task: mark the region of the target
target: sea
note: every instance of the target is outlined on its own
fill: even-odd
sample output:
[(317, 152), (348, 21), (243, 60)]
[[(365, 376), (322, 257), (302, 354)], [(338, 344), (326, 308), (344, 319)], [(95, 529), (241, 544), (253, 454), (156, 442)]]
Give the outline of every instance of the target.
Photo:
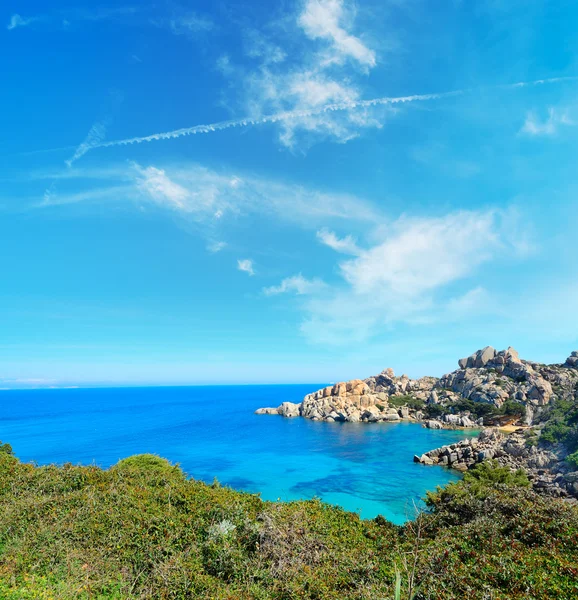
[(223, 485), (258, 494), (265, 500), (289, 501), (316, 497), (360, 514), (363, 519), (381, 515), (398, 525), (412, 518), (426, 492), (458, 479), (458, 474), (442, 467), (420, 465), (413, 462), (413, 456), (468, 436), (464, 431), (430, 430), (413, 423), (337, 423), (315, 422), (306, 419), (254, 414), (256, 408), (279, 405), (283, 401), (300, 402), (306, 394), (318, 389), (325, 384), (267, 385), (11, 390), (0, 391), (0, 440), (11, 444), (20, 460), (44, 465), (53, 463), (94, 464), (107, 468), (123, 458), (140, 453), (154, 453), (180, 465), (190, 477), (210, 483), (216, 479)]

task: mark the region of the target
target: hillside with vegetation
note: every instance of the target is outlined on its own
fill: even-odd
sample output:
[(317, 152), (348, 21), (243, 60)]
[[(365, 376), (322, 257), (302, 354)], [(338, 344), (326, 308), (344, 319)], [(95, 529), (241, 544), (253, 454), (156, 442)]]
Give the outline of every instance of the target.
[(426, 499), (427, 509), (401, 528), (379, 517), (371, 521), (316, 500), (286, 503), (263, 502), (258, 496), (189, 479), (179, 467), (151, 454), (127, 458), (106, 471), (94, 466), (37, 466), (20, 462), (7, 444), (0, 447), (0, 598), (8, 600), (47, 599), (201, 598), (238, 600), (249, 599), (438, 599), (573, 599), (578, 597), (578, 508), (569, 501), (535, 494), (523, 472), (514, 472), (487, 461), (469, 470), (462, 481), (432, 493)]

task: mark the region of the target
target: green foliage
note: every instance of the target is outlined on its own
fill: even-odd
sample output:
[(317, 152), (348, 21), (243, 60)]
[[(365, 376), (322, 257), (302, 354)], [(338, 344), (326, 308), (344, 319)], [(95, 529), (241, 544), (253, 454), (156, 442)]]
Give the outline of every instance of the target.
[(523, 470), (513, 472), (506, 467), (502, 467), (495, 461), (488, 460), (477, 464), (466, 472), (463, 479), (459, 482), (451, 484), (434, 492), (428, 492), (426, 499), (426, 504), (431, 507), (437, 507), (451, 499), (459, 498), (480, 499), (484, 498), (497, 486), (520, 487), (530, 487), (530, 482)]
[(447, 407), (440, 404), (428, 404), (425, 410), (426, 416), (431, 419), (435, 419), (444, 415), (450, 413), (450, 411)]
[(541, 440), (551, 444), (563, 443), (571, 454), (578, 451), (578, 395), (572, 399), (556, 399), (548, 408), (542, 418), (542, 421), (546, 423), (541, 435)]
[(425, 404), (423, 400), (415, 398), (410, 395), (394, 395), (389, 398), (389, 405), (393, 407), (399, 407), (406, 406), (414, 410), (420, 410), (424, 408)]
[(70, 465), (39, 467), (21, 463), (8, 452), (0, 452), (0, 598), (9, 600), (46, 599), (129, 599), (133, 598), (237, 600), (365, 600), (382, 598), (462, 600), (466, 592), (469, 599), (578, 598), (578, 549), (575, 543), (578, 532), (578, 509), (559, 500), (539, 497), (527, 488), (527, 479), (491, 464), (481, 465), (464, 476), (464, 480), (428, 496), (430, 512), (400, 528), (381, 517), (371, 521), (316, 500), (287, 503), (263, 502), (258, 496), (185, 478), (181, 469), (152, 454), (128, 458), (108, 470)]
[(453, 414), (466, 412), (470, 412), (474, 419), (504, 416), (516, 416), (521, 417), (525, 415), (526, 410), (524, 405), (512, 400), (508, 400), (499, 408), (493, 404), (481, 402), (476, 402), (466, 398), (462, 398), (457, 401), (447, 405), (435, 404), (431, 404), (426, 407), (426, 413), (429, 418), (436, 418), (448, 414)]
[(526, 409), (524, 405), (518, 402), (511, 400), (507, 400), (500, 408), (499, 413), (503, 415), (523, 417), (526, 413)]
[(511, 471), (509, 468), (500, 466), (496, 461), (485, 461), (477, 464), (465, 473), (463, 480), (462, 486), (467, 486), (478, 496), (477, 490), (491, 488), (497, 484), (516, 487), (529, 487), (530, 481), (523, 470)]
[[(483, 494), (477, 495), (474, 488), (481, 483), (466, 480), (430, 498), (432, 512), (427, 518), (427, 534), (434, 542), (428, 546), (430, 570), (421, 581), (428, 598), (458, 598), (457, 586), (462, 590), (462, 597), (474, 598), (515, 599), (530, 598), (571, 600), (578, 597), (578, 566), (575, 540), (578, 533), (578, 511), (565, 502), (537, 495), (526, 486), (521, 486), (511, 482), (487, 483)], [(449, 586), (453, 590), (449, 593), (445, 592)], [(503, 475), (498, 475), (497, 480), (503, 479)]]
[(0, 442), (0, 453), (9, 454), (7, 455), (13, 456), (13, 450), (10, 444)]
[(577, 469), (578, 469), (578, 451), (575, 452), (567, 456), (566, 459), (571, 466)]

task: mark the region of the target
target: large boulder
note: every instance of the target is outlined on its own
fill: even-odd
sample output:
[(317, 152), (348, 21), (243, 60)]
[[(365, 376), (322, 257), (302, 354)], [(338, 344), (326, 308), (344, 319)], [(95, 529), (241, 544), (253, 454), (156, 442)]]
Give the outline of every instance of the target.
[(255, 414), (260, 415), (279, 415), (279, 408), (271, 408), (267, 407), (269, 408), (260, 408), (255, 411)]
[(496, 355), (495, 348), (488, 346), (480, 350), (479, 350), (467, 358), (463, 358), (458, 361), (459, 366), (461, 369), (472, 368), (481, 368), (486, 366), (486, 364), (494, 359)]
[(389, 421), (393, 422), (400, 421), (400, 417), (398, 413), (396, 412), (394, 413), (389, 413), (384, 415), (383, 418), (384, 421)]
[(573, 351), (570, 355), (565, 361), (565, 365), (569, 367), (578, 368), (578, 351)]
[(282, 416), (290, 418), (292, 417), (296, 417), (300, 416), (301, 405), (296, 403), (288, 402), (283, 402), (279, 408), (279, 412)]
[(488, 346), (480, 350), (476, 353), (475, 366), (476, 368), (480, 368), (484, 367), (491, 361), (495, 358), (496, 352), (494, 348), (490, 346)]

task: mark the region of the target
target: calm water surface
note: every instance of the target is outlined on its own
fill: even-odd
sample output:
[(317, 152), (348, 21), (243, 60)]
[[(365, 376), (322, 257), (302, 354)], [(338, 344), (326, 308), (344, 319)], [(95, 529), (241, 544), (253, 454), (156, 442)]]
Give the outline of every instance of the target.
[(301, 402), (303, 396), (324, 384), (301, 385), (170, 387), (0, 391), (0, 440), (10, 443), (21, 460), (42, 464), (67, 462), (108, 466), (127, 456), (138, 453), (156, 453), (180, 464), (191, 477), (211, 482), (216, 478), (222, 483), (242, 490), (260, 493), (265, 500), (288, 500), (318, 497), (370, 518), (381, 514), (393, 522), (401, 523), (413, 514), (413, 504), (429, 490), (459, 478), (456, 474), (440, 467), (428, 467), (412, 463), (413, 455), (464, 438), (464, 432), (426, 430), (419, 425), (404, 423), (355, 424), (314, 422), (304, 419), (253, 415), (254, 410), (263, 406), (276, 406), (283, 401)]

